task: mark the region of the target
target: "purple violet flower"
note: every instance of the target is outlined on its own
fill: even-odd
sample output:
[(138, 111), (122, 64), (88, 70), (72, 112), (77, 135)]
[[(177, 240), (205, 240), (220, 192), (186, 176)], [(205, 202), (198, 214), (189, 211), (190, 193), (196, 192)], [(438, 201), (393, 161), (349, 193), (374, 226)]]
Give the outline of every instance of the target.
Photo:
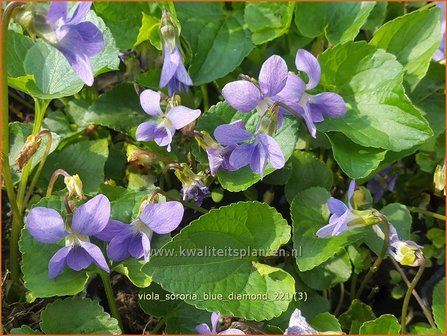
[(237, 170), (231, 165), (229, 161), (231, 154), (238, 145), (231, 145), (224, 147), (219, 145), (215, 147), (211, 147), (206, 150), (207, 153), (210, 170), (212, 176), (216, 175), (219, 168), (229, 171), (233, 171)]
[(421, 249), (422, 251), (423, 247), (412, 241), (408, 240), (401, 240), (398, 235), (396, 228), (390, 223), (390, 233), (388, 251), (392, 258), (393, 258), (401, 264), (407, 266), (419, 266), (419, 259), (416, 252), (420, 252), (422, 255)]
[(263, 174), (268, 162), (270, 162), (271, 166), (276, 169), (280, 169), (284, 166), (285, 162), (284, 156), (279, 145), (274, 138), (266, 134), (258, 132), (252, 134), (245, 130), (245, 126), (242, 120), (238, 120), (228, 124), (220, 125), (215, 129), (214, 134), (217, 141), (223, 145), (232, 146), (237, 145), (232, 151), (229, 158), (229, 164), (236, 170), (248, 165), (256, 173), (260, 174), (262, 179)]
[(320, 81), (321, 71), (317, 58), (307, 51), (303, 49), (299, 49), (296, 54), (295, 63), (298, 70), (306, 73), (308, 78), (307, 84), (299, 77), (291, 73), (288, 78), (287, 83), (283, 91), (278, 94), (278, 99), (295, 111), (296, 111), (299, 117), (303, 118), (312, 137), (316, 138), (316, 129), (315, 124), (323, 121), (325, 115), (333, 118), (342, 117), (346, 112), (346, 106), (342, 97), (335, 93), (329, 92), (325, 92), (315, 95), (311, 95), (305, 92), (305, 90), (310, 90), (316, 87)]
[(51, 32), (46, 32), (41, 35), (47, 42), (59, 50), (65, 57), (74, 71), (86, 85), (91, 86), (94, 80), (93, 73), (90, 61), (90, 58), (100, 53), (104, 46), (103, 36), (100, 30), (91, 22), (83, 22), (90, 9), (92, 2), (80, 2), (74, 11), (73, 15), (69, 19), (68, 15), (68, 2), (51, 2), (49, 8), (46, 18), (47, 23), (51, 28)]
[(168, 85), (168, 90), (170, 97), (175, 92), (179, 93), (183, 88), (186, 93), (189, 86), (194, 85), (183, 63), (182, 53), (181, 52), (178, 41), (178, 33), (177, 29), (171, 20), (168, 12), (163, 8), (160, 30), (161, 38), (162, 36), (164, 58), (160, 82), (159, 86), (162, 88)]
[(376, 203), (382, 198), (384, 194), (387, 190), (391, 192), (394, 190), (398, 176), (397, 174), (390, 174), (392, 167), (391, 165), (384, 169), (378, 174), (377, 174), (369, 180), (366, 187), (370, 190), (374, 197), (373, 198), (374, 203)]
[(433, 60), (438, 61), (445, 59), (445, 41), (446, 21), (445, 14), (446, 10), (445, 6), (445, 2), (437, 2), (436, 4), (441, 10), (441, 29), (442, 39), (438, 49), (435, 53), (433, 57)]
[(196, 205), (201, 206), (203, 200), (211, 196), (211, 193), (209, 189), (202, 181), (198, 180), (193, 183), (183, 185), (181, 189), (182, 199), (185, 201), (193, 200)]
[(306, 320), (302, 315), (300, 310), (299, 309), (295, 309), (290, 318), (289, 325), (287, 329), (285, 331), (284, 335), (293, 335), (314, 334), (318, 334), (320, 333), (313, 328), (312, 328)]
[(238, 329), (233, 329), (231, 328), (218, 333), (217, 332), (217, 324), (220, 318), (221, 318), (221, 314), (217, 312), (213, 312), (211, 316), (211, 330), (209, 326), (210, 325), (208, 325), (204, 323), (197, 325), (196, 330), (199, 334), (206, 334), (210, 335), (210, 334), (231, 335), (244, 335), (246, 334), (242, 331)]
[(195, 120), (200, 116), (200, 110), (193, 110), (184, 106), (175, 106), (171, 108), (168, 107), (167, 111), (163, 113), (160, 106), (160, 93), (147, 89), (140, 94), (140, 103), (144, 111), (150, 116), (155, 118), (157, 120), (145, 122), (139, 125), (136, 132), (136, 139), (139, 141), (148, 141), (153, 140), (160, 146), (167, 146), (167, 150), (170, 151), (170, 145), (175, 131), (181, 129)]
[(56, 210), (43, 207), (34, 207), (29, 213), (27, 220), (27, 228), (31, 235), (38, 241), (44, 243), (56, 243), (65, 238), (65, 246), (58, 250), (49, 261), (48, 268), (48, 274), (50, 279), (56, 278), (63, 270), (66, 265), (76, 271), (84, 269), (90, 266), (92, 262), (105, 271), (109, 273), (109, 268), (100, 248), (90, 242), (89, 237), (100, 233), (106, 226), (110, 217), (110, 203), (106, 196), (100, 194), (78, 207), (74, 212), (71, 227), (66, 226), (61, 216)]
[[(263, 115), (268, 108), (276, 101), (285, 103), (297, 95), (296, 91), (290, 90), (283, 92), (289, 77), (287, 65), (285, 61), (279, 56), (273, 55), (264, 62), (261, 68), (259, 76), (259, 83), (255, 84), (248, 80), (239, 80), (226, 84), (222, 90), (222, 95), (230, 106), (241, 112), (249, 112), (256, 108), (259, 114)], [(278, 124), (282, 125), (283, 115), (288, 113), (280, 107), (278, 117)], [(298, 101), (302, 97), (295, 97)], [(292, 97), (287, 96), (292, 94)]]
[(107, 250), (107, 254), (111, 260), (118, 262), (128, 258), (132, 256), (137, 259), (143, 258), (147, 262), (150, 257), (150, 241), (154, 232), (158, 234), (166, 234), (171, 232), (177, 228), (183, 218), (184, 210), (181, 202), (172, 201), (163, 203), (147, 204), (142, 211), (138, 219), (129, 224), (125, 224), (116, 220), (110, 220), (104, 230), (96, 235), (99, 239), (110, 242)]

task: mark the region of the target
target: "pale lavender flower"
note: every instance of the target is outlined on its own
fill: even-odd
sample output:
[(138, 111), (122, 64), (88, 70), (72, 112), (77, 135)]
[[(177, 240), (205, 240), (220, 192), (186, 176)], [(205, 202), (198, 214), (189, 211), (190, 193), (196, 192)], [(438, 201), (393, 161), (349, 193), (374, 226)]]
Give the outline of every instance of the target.
[(284, 334), (287, 335), (293, 335), (314, 334), (318, 334), (320, 333), (313, 328), (312, 328), (306, 320), (302, 315), (300, 310), (299, 309), (295, 309), (291, 316), (291, 317), (289, 321), (289, 325)]
[(215, 176), (219, 168), (229, 171), (233, 171), (237, 170), (230, 164), (229, 160), (232, 152), (238, 146), (234, 145), (230, 145), (225, 147), (221, 146), (211, 147), (206, 150), (207, 153), (210, 170), (212, 176)]
[(285, 163), (284, 156), (279, 145), (274, 138), (266, 134), (258, 132), (252, 134), (247, 131), (242, 120), (235, 121), (235, 122), (218, 126), (214, 131), (214, 135), (217, 141), (223, 145), (230, 146), (237, 145), (232, 151), (229, 158), (229, 164), (236, 170), (248, 165), (256, 173), (260, 174), (262, 178), (266, 167), (269, 161), (273, 168), (278, 169), (282, 168)]
[(351, 180), (348, 190), (348, 207), (341, 201), (332, 197), (328, 200), (327, 204), (329, 209), (332, 214), (329, 220), (329, 224), (319, 229), (316, 233), (318, 237), (322, 238), (330, 236), (337, 236), (345, 232), (350, 229), (349, 223), (352, 219), (356, 217), (352, 212), (353, 208), (351, 203), (351, 199), (354, 193), (356, 186), (355, 180)]
[(203, 200), (211, 196), (211, 193), (209, 189), (201, 180), (196, 180), (198, 181), (192, 181), (194, 182), (188, 184), (184, 184), (181, 189), (182, 199), (186, 201), (192, 200), (195, 204), (199, 206), (202, 204)]
[(162, 37), (164, 58), (161, 76), (159, 84), (161, 88), (168, 86), (168, 89), (170, 97), (174, 92), (180, 93), (183, 88), (186, 93), (189, 86), (194, 85), (184, 66), (181, 52), (178, 41), (178, 34), (177, 29), (171, 20), (168, 12), (164, 8), (163, 10), (160, 31)]
[(419, 258), (416, 252), (423, 253), (419, 250), (423, 249), (423, 247), (412, 241), (408, 240), (401, 240), (398, 235), (396, 228), (390, 223), (390, 233), (389, 240), (388, 251), (392, 258), (393, 258), (401, 264), (407, 266), (419, 266)]
[(445, 59), (445, 37), (446, 25), (445, 12), (446, 14), (445, 2), (437, 2), (436, 4), (441, 10), (441, 29), (442, 39), (438, 49), (435, 53), (433, 57), (433, 60), (438, 61)]
[(235, 329), (231, 328), (218, 333), (217, 332), (217, 326), (218, 322), (221, 317), (221, 314), (217, 312), (213, 312), (211, 316), (211, 330), (209, 326), (210, 325), (208, 325), (204, 323), (197, 325), (196, 330), (199, 334), (206, 334), (210, 335), (210, 334), (231, 335), (245, 335), (245, 333), (239, 329)]
[(182, 204), (175, 201), (155, 204), (147, 204), (142, 211), (138, 219), (129, 224), (125, 224), (116, 220), (110, 220), (104, 230), (96, 235), (99, 239), (110, 242), (107, 250), (107, 254), (111, 260), (119, 262), (130, 257), (138, 259), (143, 258), (147, 262), (150, 257), (150, 242), (154, 232), (158, 234), (166, 234), (171, 232), (177, 228), (183, 218), (184, 210)]
[[(287, 95), (297, 96), (298, 92), (290, 90), (287, 92), (282, 92), (285, 87), (289, 77), (287, 65), (285, 61), (279, 56), (273, 55), (266, 60), (263, 64), (260, 71), (258, 85), (248, 80), (239, 80), (226, 84), (222, 90), (222, 94), (228, 104), (240, 112), (249, 112), (256, 108), (259, 114), (263, 115), (272, 104), (277, 101), (285, 103), (293, 98)], [(288, 114), (286, 110), (279, 108), (278, 125), (282, 125), (283, 114)], [(295, 97), (298, 101), (302, 97)]]
[(170, 145), (175, 131), (181, 129), (195, 120), (200, 116), (200, 110), (193, 110), (184, 106), (175, 106), (171, 108), (163, 113), (160, 106), (160, 93), (147, 89), (142, 92), (140, 96), (140, 102), (143, 109), (148, 115), (154, 118), (154, 121), (145, 122), (139, 125), (136, 132), (136, 139), (139, 141), (148, 141), (153, 140), (160, 146), (167, 146), (167, 150), (170, 151)]
[(83, 22), (90, 9), (92, 2), (82, 2), (78, 4), (71, 17), (68, 17), (68, 2), (51, 2), (49, 8), (46, 18), (46, 22), (52, 30), (39, 35), (49, 43), (60, 51), (65, 57), (74, 71), (86, 85), (91, 86), (94, 81), (90, 58), (100, 53), (104, 46), (103, 36), (100, 30), (91, 22)]
[(306, 73), (308, 78), (307, 84), (300, 78), (294, 74), (290, 73), (286, 85), (282, 91), (278, 94), (277, 99), (289, 106), (292, 110), (296, 112), (299, 117), (303, 118), (312, 137), (316, 138), (316, 129), (315, 124), (323, 121), (325, 115), (332, 118), (341, 117), (346, 113), (346, 106), (342, 97), (335, 93), (329, 92), (325, 92), (315, 95), (311, 95), (305, 92), (305, 90), (310, 90), (316, 87), (320, 81), (321, 71), (317, 58), (307, 51), (303, 49), (299, 49), (296, 54), (295, 63), (298, 70)]
[(391, 192), (394, 190), (398, 176), (397, 174), (390, 174), (393, 166), (389, 166), (381, 171), (381, 172), (370, 179), (367, 184), (367, 188), (370, 190), (374, 197), (373, 200), (375, 204), (382, 198), (384, 194), (387, 190)]
[(97, 235), (105, 228), (110, 218), (110, 203), (106, 196), (100, 194), (78, 207), (74, 212), (71, 227), (67, 226), (59, 213), (53, 209), (42, 207), (36, 207), (30, 210), (27, 220), (27, 227), (29, 232), (38, 242), (55, 244), (65, 238), (65, 246), (58, 250), (50, 260), (48, 266), (48, 274), (50, 279), (56, 278), (63, 270), (66, 265), (76, 271), (84, 269), (88, 267), (93, 263), (104, 271), (109, 272), (109, 268), (105, 259), (99, 247), (90, 242), (89, 236)]

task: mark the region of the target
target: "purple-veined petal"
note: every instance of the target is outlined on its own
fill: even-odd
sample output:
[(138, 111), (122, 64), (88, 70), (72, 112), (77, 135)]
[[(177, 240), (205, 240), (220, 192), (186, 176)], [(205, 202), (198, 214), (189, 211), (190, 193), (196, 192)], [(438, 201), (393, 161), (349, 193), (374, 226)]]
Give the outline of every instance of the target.
[(296, 75), (290, 72), (288, 75), (286, 84), (282, 90), (276, 95), (271, 99), (280, 102), (291, 107), (296, 104), (298, 104), (305, 91), (306, 85), (303, 80)]
[[(104, 46), (104, 41), (103, 36), (101, 32), (93, 23), (89, 22), (82, 22), (73, 27), (69, 26), (71, 31), (75, 30), (79, 35), (82, 39), (75, 41), (71, 40), (70, 43), (75, 43), (73, 47), (77, 48), (77, 52), (82, 53), (90, 57), (92, 57), (98, 54), (103, 50)], [(68, 34), (63, 37), (66, 38)]]
[(339, 235), (347, 230), (348, 230), (347, 221), (350, 213), (351, 212), (347, 211), (341, 216), (334, 215), (334, 219), (331, 218), (330, 223), (319, 229), (316, 233), (316, 234), (319, 238), (323, 238), (331, 236), (335, 236)]
[(175, 129), (181, 129), (195, 120), (201, 115), (201, 111), (197, 109), (195, 110), (188, 108), (184, 106), (176, 106), (171, 109), (167, 112), (166, 118), (170, 120)]
[(155, 131), (158, 125), (154, 122), (150, 121), (149, 122), (145, 122), (140, 124), (137, 129), (136, 132), (136, 140), (139, 141), (149, 141), (154, 139), (155, 137)]
[(224, 160), (223, 156), (222, 155), (222, 149), (218, 148), (209, 148), (206, 150), (209, 164), (210, 171), (212, 176), (215, 176), (218, 170), (221, 166)]
[(184, 211), (183, 205), (179, 202), (175, 201), (171, 201), (163, 203), (152, 203), (145, 206), (139, 217), (142, 222), (155, 232), (159, 234), (164, 234), (169, 233), (176, 229), (180, 223), (183, 217)]
[(160, 146), (168, 146), (168, 151), (170, 151), (170, 146), (175, 129), (171, 130), (170, 128), (163, 126), (159, 126), (155, 128), (154, 133), (154, 141)]
[(55, 243), (61, 240), (68, 234), (65, 229), (64, 222), (60, 214), (56, 210), (48, 208), (42, 207), (36, 207), (31, 209), (28, 215), (27, 220), (27, 226), (28, 230), (35, 240), (44, 243)]
[(129, 245), (134, 235), (133, 230), (131, 225), (128, 226), (130, 227), (123, 230), (111, 240), (107, 249), (107, 254), (110, 259), (117, 262), (121, 261), (130, 257), (129, 250)]
[(83, 247), (79, 245), (74, 245), (70, 250), (66, 258), (66, 262), (69, 267), (76, 271), (79, 271), (86, 268), (90, 266), (90, 265), (93, 261), (90, 255)]
[(289, 326), (286, 330), (285, 334), (289, 335), (314, 334), (318, 334), (318, 332), (314, 329), (313, 329), (302, 315), (300, 310), (299, 309), (295, 309), (291, 316), (291, 317), (289, 321)]
[(85, 251), (90, 257), (97, 267), (105, 271), (106, 272), (110, 272), (110, 271), (109, 267), (101, 250), (98, 246), (89, 242), (82, 242), (81, 245), (82, 247)]
[(56, 46), (59, 51), (64, 55), (73, 70), (77, 75), (86, 85), (91, 86), (93, 85), (94, 79), (90, 61), (88, 56), (84, 54), (80, 54), (73, 51), (72, 47), (62, 46)]
[(160, 105), (160, 93), (154, 91), (149, 89), (145, 89), (140, 95), (140, 103), (143, 109), (148, 115), (153, 116), (158, 116), (162, 115), (162, 111)]
[(341, 216), (348, 208), (343, 202), (335, 198), (331, 197), (327, 202), (328, 207), (330, 212), (338, 216)]
[(347, 196), (348, 194), (348, 205), (351, 210), (352, 208), (351, 200), (353, 195), (356, 188), (356, 183), (354, 179), (350, 182), (348, 189)]
[(305, 103), (302, 107), (302, 116), (305, 121), (307, 127), (310, 134), (313, 138), (316, 138), (316, 127), (312, 118), (312, 117), (309, 104), (307, 103)]
[(233, 171), (238, 170), (232, 166), (229, 162), (230, 157), (233, 151), (237, 146), (238, 145), (229, 145), (224, 148), (222, 153), (223, 161), (221, 167), (223, 169), (229, 171)]
[(176, 47), (172, 53), (166, 45), (164, 48), (164, 58), (162, 70), (161, 75), (160, 82), (159, 84), (161, 88), (165, 87), (171, 80), (176, 72), (180, 62), (182, 62), (181, 58), (181, 54)]
[(263, 145), (258, 143), (254, 148), (252, 154), (250, 162), (250, 167), (254, 172), (260, 174), (261, 176), (261, 180), (263, 177), (263, 173), (267, 164), (268, 158), (268, 154), (267, 150)]
[(320, 80), (321, 70), (320, 66), (316, 57), (306, 50), (302, 49), (299, 49), (296, 55), (295, 62), (296, 67), (299, 71), (303, 71), (307, 74), (308, 78), (307, 89), (311, 89), (315, 88), (318, 84)]
[(276, 169), (280, 169), (285, 166), (285, 161), (284, 156), (280, 147), (276, 140), (272, 137), (266, 134), (259, 134), (257, 137), (260, 142), (264, 147), (267, 152), (268, 155), (268, 159), (272, 167)]
[(236, 147), (232, 152), (229, 158), (229, 163), (233, 168), (237, 170), (245, 166), (250, 164), (253, 153), (255, 146), (251, 143), (247, 144), (243, 144)]
[(219, 335), (245, 335), (245, 333), (239, 329), (229, 328), (219, 333)]
[(58, 22), (57, 21), (61, 19), (61, 24), (66, 21), (68, 6), (68, 2), (56, 2), (52, 1), (54, 2), (50, 2), (48, 13), (46, 17), (46, 22), (54, 28), (55, 28), (54, 24)]
[(287, 81), (288, 75), (288, 71), (286, 62), (279, 56), (273, 55), (266, 60), (263, 64), (260, 71), (259, 78), (259, 83), (262, 93), (264, 97), (270, 97), (274, 96), (280, 92), (285, 86)]
[(208, 325), (205, 323), (203, 323), (196, 326), (196, 331), (200, 334), (205, 334), (209, 335), (212, 334), (210, 329)]
[(217, 324), (220, 318), (221, 318), (221, 314), (217, 312), (213, 312), (211, 315), (211, 332), (214, 334), (218, 333), (217, 332)]
[(242, 120), (238, 120), (229, 124), (220, 125), (216, 128), (214, 132), (214, 136), (219, 143), (225, 145), (232, 145), (249, 140), (249, 139), (253, 138), (253, 135), (247, 131), (246, 132), (245, 126)]
[(129, 247), (129, 254), (133, 257), (137, 259), (139, 259), (143, 257), (146, 262), (149, 260), (150, 245), (150, 241), (148, 237), (145, 233), (140, 233), (133, 236), (130, 242)]
[(98, 239), (109, 242), (110, 241), (118, 234), (123, 230), (127, 228), (129, 224), (125, 224), (117, 220), (111, 219), (110, 219), (107, 224), (105, 228), (100, 232), (94, 235), (98, 238)]
[(222, 95), (228, 104), (237, 110), (241, 112), (249, 112), (254, 109), (263, 98), (259, 89), (256, 85), (246, 80), (238, 80), (226, 84), (222, 90)]
[(193, 84), (193, 83), (182, 61), (180, 63), (175, 74), (175, 77), (182, 83), (187, 86), (192, 86)]
[(72, 223), (72, 227), (73, 232), (79, 233), (90, 236), (90, 235), (94, 235), (102, 231), (106, 226), (109, 221), (111, 212), (110, 203), (107, 197), (101, 194), (99, 194), (79, 207), (74, 211)]
[(77, 24), (83, 20), (85, 18), (89, 11), (91, 7), (92, 2), (90, 1), (81, 1), (83, 2), (79, 2), (72, 16), (66, 23), (69, 24), (73, 25)]
[(49, 262), (48, 267), (48, 275), (50, 279), (53, 279), (57, 277), (63, 270), (66, 264), (66, 258), (69, 253), (71, 249), (71, 246), (67, 246), (58, 250), (52, 257)]
[(309, 96), (309, 101), (310, 107), (312, 112), (316, 111), (322, 115), (326, 115), (333, 118), (341, 117), (345, 115), (346, 111), (346, 106), (344, 101), (342, 97), (335, 93), (329, 92), (325, 92), (313, 96)]

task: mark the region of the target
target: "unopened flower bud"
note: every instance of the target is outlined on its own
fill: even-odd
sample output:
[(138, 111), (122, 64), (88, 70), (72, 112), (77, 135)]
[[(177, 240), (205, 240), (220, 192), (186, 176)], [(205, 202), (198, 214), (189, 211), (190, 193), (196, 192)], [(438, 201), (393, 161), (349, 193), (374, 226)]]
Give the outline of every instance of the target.
[(209, 190), (205, 183), (206, 177), (201, 171), (199, 174), (196, 174), (184, 163), (180, 165), (182, 169), (176, 169), (175, 174), (176, 176), (182, 184), (181, 192), (183, 200), (194, 200), (195, 203), (200, 206), (205, 198), (212, 196)]
[(444, 196), (446, 195), (446, 166), (444, 161), (444, 163), (441, 167), (441, 165), (437, 165), (434, 175), (434, 179), (435, 189), (440, 192), (444, 191), (443, 192)]
[(25, 142), (18, 156), (15, 161), (18, 166), (17, 171), (19, 171), (20, 172), (37, 151), (41, 142), (41, 138), (36, 136), (37, 135), (30, 135)]
[(348, 226), (353, 227), (360, 227), (369, 226), (377, 224), (381, 222), (381, 219), (374, 214), (374, 213), (378, 211), (374, 209), (371, 209), (367, 210), (351, 210), (352, 215), (352, 219), (347, 223)]
[(77, 196), (80, 200), (84, 199), (83, 188), (83, 184), (78, 174), (74, 174), (76, 175), (68, 176), (64, 177), (64, 182), (68, 190), (68, 197)]
[(168, 47), (171, 52), (173, 52), (177, 44), (178, 35), (178, 31), (176, 26), (174, 25), (172, 21), (169, 13), (164, 9), (163, 9), (161, 21), (160, 26), (160, 33), (163, 43)]

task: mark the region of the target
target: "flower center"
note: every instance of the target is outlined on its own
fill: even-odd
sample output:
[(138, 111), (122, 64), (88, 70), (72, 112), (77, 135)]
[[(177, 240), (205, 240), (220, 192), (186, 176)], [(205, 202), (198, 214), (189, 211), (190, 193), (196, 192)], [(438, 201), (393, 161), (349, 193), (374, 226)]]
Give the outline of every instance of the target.
[(153, 231), (146, 225), (140, 220), (138, 219), (132, 223), (133, 228), (133, 232), (136, 234), (140, 233), (140, 232), (145, 234), (149, 239), (149, 240), (151, 239), (153, 235)]
[(82, 242), (90, 242), (90, 240), (88, 236), (77, 233), (70, 233), (65, 239), (65, 246), (77, 246), (81, 245)]

